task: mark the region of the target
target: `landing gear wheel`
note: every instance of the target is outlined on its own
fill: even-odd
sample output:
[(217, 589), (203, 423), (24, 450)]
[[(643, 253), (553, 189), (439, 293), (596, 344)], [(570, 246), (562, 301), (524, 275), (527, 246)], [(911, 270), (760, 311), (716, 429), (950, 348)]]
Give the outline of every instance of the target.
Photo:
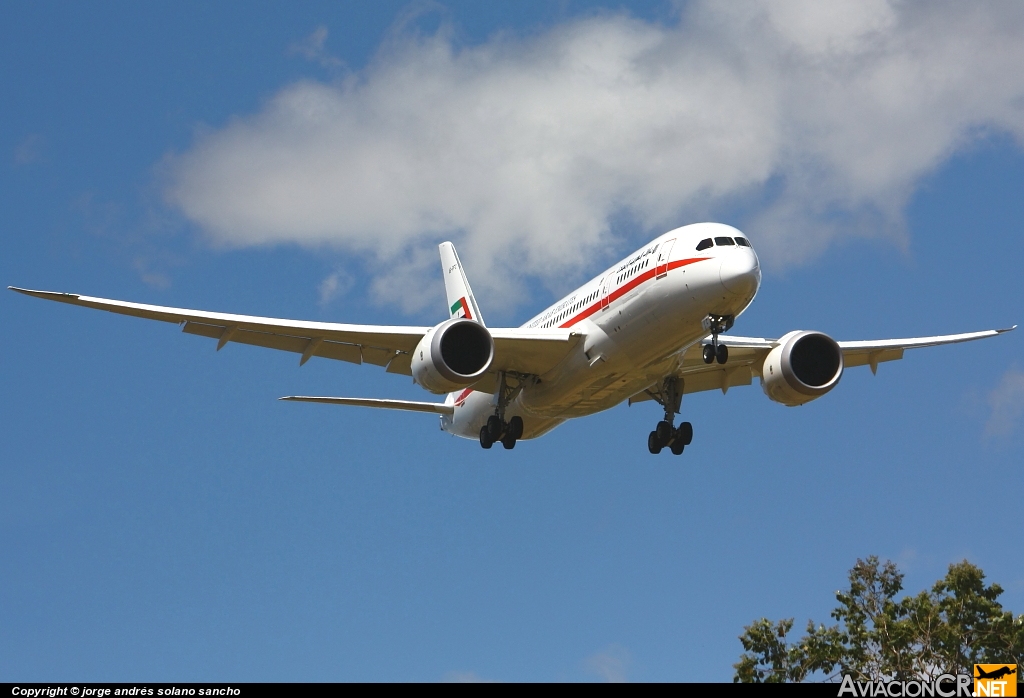
[(490, 449), (494, 443), (494, 439), (490, 437), (490, 433), (487, 426), (483, 426), (480, 431), (480, 437), (479, 435), (480, 445), (485, 449)]
[(683, 453), (685, 446), (681, 441), (677, 440), (671, 444), (670, 449), (673, 455), (680, 455)]
[(523, 419), (519, 416), (514, 416), (509, 420), (508, 429), (508, 433), (515, 441), (522, 437), (524, 428)]
[(715, 362), (716, 354), (714, 346), (705, 344), (703, 347), (703, 359), (704, 363), (709, 364)]
[(516, 443), (516, 439), (512, 438), (509, 436), (505, 436), (501, 441), (502, 445), (506, 450), (510, 450), (514, 448)]
[(673, 429), (671, 424), (667, 421), (662, 421), (658, 422), (655, 432), (660, 447), (667, 446), (673, 435)]
[(692, 442), (693, 434), (693, 428), (691, 422), (683, 422), (676, 431), (675, 438), (676, 442), (680, 443), (684, 446), (688, 445)]
[(656, 431), (652, 431), (649, 435), (648, 442), (648, 446), (650, 453), (656, 455), (660, 453), (662, 449), (662, 446)]
[(719, 364), (725, 364), (728, 359), (728, 347), (723, 344), (719, 344), (715, 353), (715, 357)]
[(502, 421), (495, 415), (491, 415), (487, 420), (485, 428), (487, 429), (492, 443), (500, 439), (503, 429)]

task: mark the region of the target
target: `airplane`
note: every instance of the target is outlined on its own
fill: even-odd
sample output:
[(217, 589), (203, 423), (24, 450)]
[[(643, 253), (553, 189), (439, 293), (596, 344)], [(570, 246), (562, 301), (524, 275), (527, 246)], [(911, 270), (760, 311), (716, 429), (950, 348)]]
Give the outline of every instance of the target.
[(879, 363), (901, 359), (905, 350), (988, 338), (1016, 328), (917, 338), (838, 342), (820, 331), (794, 330), (774, 340), (725, 335), (755, 298), (761, 283), (760, 262), (748, 238), (736, 228), (721, 223), (697, 223), (677, 228), (656, 238), (517, 328), (490, 328), (485, 323), (454, 245), (446, 241), (439, 246), (450, 318), (432, 327), (358, 325), (288, 320), (164, 307), (70, 294), (8, 287), (15, 291), (40, 298), (178, 324), (185, 333), (216, 339), (218, 351), (231, 341), (298, 353), (300, 367), (314, 356), (379, 366), (389, 373), (411, 376), (414, 382), (431, 393), (446, 396), (443, 402), (346, 397), (286, 396), (280, 400), (359, 406), (438, 414), (443, 431), (478, 442), (486, 449), (499, 442), (509, 450), (520, 440), (538, 438), (569, 419), (590, 415), (621, 404), (652, 401), (663, 407), (663, 417), (648, 436), (648, 451), (656, 455), (666, 448), (679, 456), (694, 438), (691, 422), (674, 423), (684, 394), (749, 385), (756, 376), (769, 400), (794, 407), (821, 397), (837, 386), (846, 368), (867, 365), (875, 373)]
[(989, 679), (993, 679), (997, 680), (1009, 675), (1016, 673), (1016, 669), (1011, 669), (1010, 666), (1003, 666), (990, 672), (984, 670), (978, 665), (974, 665), (978, 675), (974, 678)]

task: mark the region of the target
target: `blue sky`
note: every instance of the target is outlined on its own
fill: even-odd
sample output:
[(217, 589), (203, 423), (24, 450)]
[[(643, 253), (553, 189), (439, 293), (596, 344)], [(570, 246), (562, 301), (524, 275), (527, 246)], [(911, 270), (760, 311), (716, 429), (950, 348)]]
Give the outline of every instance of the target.
[[(1024, 110), (1019, 6), (896, 8), (885, 3), (733, 5), (519, 3), (367, 4), (15, 4), (0, 28), (0, 201), (4, 211), (0, 279), (8, 284), (177, 306), (293, 318), (426, 325), (445, 317), (436, 242), (455, 239), (490, 324), (518, 324), (576, 283), (663, 231), (701, 219), (741, 226), (766, 261), (762, 291), (733, 332), (762, 337), (815, 328), (843, 340), (914, 336), (1010, 326), (1023, 320)], [(658, 411), (649, 404), (614, 408), (504, 453), (444, 435), (429, 416), (278, 403), (279, 395), (312, 394), (423, 398), (406, 377), (318, 359), (299, 369), (295, 356), (179, 335), (175, 327), (47, 303), (0, 293), (2, 417), (0, 496), (0, 675), (9, 680), (729, 680), (743, 626), (761, 616), (824, 620), (855, 558), (873, 554), (898, 561), (913, 592), (940, 577), (948, 564), (967, 557), (1005, 588), (1004, 606), (1024, 613), (1024, 571), (1016, 551), (1024, 439), (1024, 334), (916, 352), (878, 370), (851, 369), (830, 395), (795, 410), (769, 402), (757, 386), (688, 397), (683, 405), (696, 437), (682, 459), (649, 456), (644, 443)]]

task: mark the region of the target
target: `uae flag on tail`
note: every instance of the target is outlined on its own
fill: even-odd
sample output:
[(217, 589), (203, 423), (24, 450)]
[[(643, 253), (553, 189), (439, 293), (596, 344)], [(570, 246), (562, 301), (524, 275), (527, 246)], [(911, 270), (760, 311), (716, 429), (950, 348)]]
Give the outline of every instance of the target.
[(473, 318), (468, 305), (466, 298), (462, 297), (452, 305), (450, 310), (452, 318), (463, 318), (472, 320)]

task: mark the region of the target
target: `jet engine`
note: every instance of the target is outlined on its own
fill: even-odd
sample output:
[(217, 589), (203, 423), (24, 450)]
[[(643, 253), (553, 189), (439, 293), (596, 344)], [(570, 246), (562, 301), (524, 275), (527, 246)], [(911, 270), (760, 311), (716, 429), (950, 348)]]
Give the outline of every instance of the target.
[(778, 345), (769, 352), (763, 364), (761, 382), (764, 392), (771, 400), (789, 406), (798, 406), (824, 395), (838, 383), (843, 373), (844, 363), (842, 351), (837, 342), (824, 333), (808, 331), (793, 331), (782, 337)]
[(482, 324), (462, 318), (453, 318), (438, 325), (427, 332), (417, 345), (411, 363), (412, 376), (415, 382), (432, 393), (443, 394), (466, 387), (478, 381), (490, 367), (494, 354), (494, 344), (491, 335)]

